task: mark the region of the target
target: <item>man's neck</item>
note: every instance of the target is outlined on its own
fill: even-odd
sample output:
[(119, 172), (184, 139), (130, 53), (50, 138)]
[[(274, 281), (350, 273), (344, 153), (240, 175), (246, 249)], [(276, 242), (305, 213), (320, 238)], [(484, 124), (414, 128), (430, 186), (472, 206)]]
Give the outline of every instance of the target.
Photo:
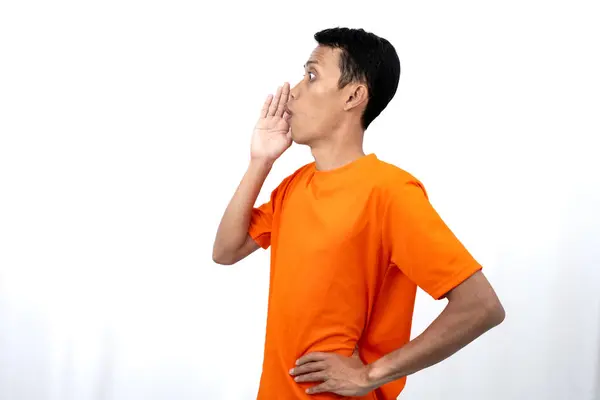
[(335, 127), (325, 139), (309, 145), (312, 154), (315, 160), (317, 170), (324, 171), (336, 169), (352, 162), (364, 156), (363, 145), (364, 131), (361, 127), (359, 121), (353, 120), (345, 120)]
[(365, 154), (362, 148), (362, 143), (342, 145), (326, 144), (322, 143), (320, 147), (311, 147), (311, 151), (315, 161), (317, 170), (322, 171), (332, 170), (341, 167), (354, 161), (366, 155)]

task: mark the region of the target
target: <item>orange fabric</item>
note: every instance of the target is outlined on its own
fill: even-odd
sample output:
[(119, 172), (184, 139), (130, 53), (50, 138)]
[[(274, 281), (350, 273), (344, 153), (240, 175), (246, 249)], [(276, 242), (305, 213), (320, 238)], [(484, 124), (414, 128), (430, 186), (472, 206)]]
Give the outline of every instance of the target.
[[(304, 166), (285, 179), (272, 193), (269, 201), (253, 210), (248, 234), (265, 249), (271, 247), (270, 287), (263, 367), (258, 396), (259, 400), (290, 399), (341, 399), (333, 394), (306, 395), (304, 390), (316, 383), (296, 383), (288, 372), (300, 356), (313, 351), (335, 352), (349, 357), (357, 343), (363, 362), (370, 363), (409, 342), (416, 291), (419, 286), (437, 300), (481, 267), (448, 228), (428, 201), (427, 194), (421, 183), (407, 172), (370, 154), (340, 168), (330, 171), (317, 171), (314, 162)], [(405, 385), (405, 378), (386, 384), (362, 399), (392, 400), (396, 398)]]

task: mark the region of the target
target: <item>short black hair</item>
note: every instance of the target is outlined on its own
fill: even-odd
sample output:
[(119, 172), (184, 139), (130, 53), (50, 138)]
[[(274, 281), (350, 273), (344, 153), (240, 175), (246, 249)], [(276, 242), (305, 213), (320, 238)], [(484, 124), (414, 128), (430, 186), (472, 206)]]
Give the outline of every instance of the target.
[(318, 32), (313, 36), (319, 45), (341, 49), (340, 64), (341, 77), (338, 85), (341, 89), (351, 82), (366, 82), (369, 94), (369, 99), (362, 118), (363, 129), (367, 129), (373, 120), (383, 111), (394, 96), (398, 86), (400, 74), (400, 62), (394, 46), (387, 40), (363, 29), (355, 29), (340, 27), (326, 29)]

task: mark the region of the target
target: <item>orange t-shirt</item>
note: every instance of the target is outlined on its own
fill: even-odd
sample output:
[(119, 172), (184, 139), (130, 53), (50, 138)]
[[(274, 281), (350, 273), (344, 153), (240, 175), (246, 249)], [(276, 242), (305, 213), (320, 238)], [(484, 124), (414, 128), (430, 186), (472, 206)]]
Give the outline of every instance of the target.
[[(319, 383), (296, 383), (288, 373), (297, 359), (308, 352), (321, 351), (350, 356), (357, 344), (361, 359), (368, 364), (410, 341), (411, 324), (417, 287), (421, 288), (434, 298), (438, 299), (481, 268), (432, 207), (422, 184), (407, 172), (370, 154), (337, 169), (326, 171), (317, 170), (314, 162), (304, 166), (283, 180), (272, 193), (269, 202), (253, 209), (249, 234), (263, 248), (271, 247), (271, 263), (267, 321), (263, 366), (258, 395), (258, 400), (299, 399), (339, 399), (343, 397), (331, 393), (308, 395), (304, 390)], [(382, 386), (361, 399), (391, 400), (396, 398), (406, 384), (404, 378)]]

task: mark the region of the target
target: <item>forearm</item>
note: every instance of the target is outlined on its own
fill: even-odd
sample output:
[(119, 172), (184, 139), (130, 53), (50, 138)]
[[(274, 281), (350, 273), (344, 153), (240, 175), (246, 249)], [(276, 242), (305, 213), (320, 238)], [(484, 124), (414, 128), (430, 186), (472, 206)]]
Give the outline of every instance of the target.
[(487, 331), (501, 322), (504, 317), (503, 310), (497, 308), (497, 304), (477, 304), (477, 297), (471, 302), (454, 302), (450, 301), (444, 310), (434, 322), (420, 335), (401, 348), (386, 355), (368, 366), (369, 372), (369, 381), (376, 387), (427, 368), (449, 357)]
[(266, 178), (271, 169), (272, 164), (266, 161), (252, 160), (249, 165), (247, 170), (229, 203), (223, 215), (216, 234), (213, 251), (214, 254), (223, 254), (238, 249), (246, 240), (252, 212), (254, 205)]

